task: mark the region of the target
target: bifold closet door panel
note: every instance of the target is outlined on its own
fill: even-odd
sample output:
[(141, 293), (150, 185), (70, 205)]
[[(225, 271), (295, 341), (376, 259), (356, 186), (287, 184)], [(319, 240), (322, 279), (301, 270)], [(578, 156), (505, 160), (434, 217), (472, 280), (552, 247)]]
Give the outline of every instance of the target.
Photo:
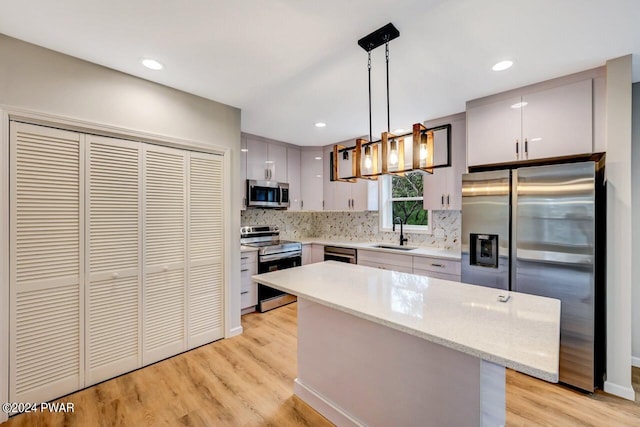
[(224, 337), (223, 310), (223, 240), (224, 236), (223, 221), (223, 156), (191, 152), (189, 156), (189, 188), (188, 281), (187, 293), (188, 297), (188, 311), (187, 315), (188, 329), (188, 348), (193, 348)]
[(141, 334), (141, 231), (142, 143), (88, 135), (86, 139), (87, 178), (86, 217), (86, 239), (87, 243), (86, 264), (86, 385), (91, 385), (139, 367), (142, 363), (140, 346)]
[(186, 350), (186, 241), (187, 221), (186, 164), (188, 152), (180, 150), (143, 144), (144, 180), (143, 196), (144, 204), (144, 230), (143, 234), (144, 250), (143, 306), (143, 365), (149, 364)]
[(66, 394), (83, 387), (83, 279), (84, 275), (81, 249), (84, 243), (82, 194), (84, 190), (82, 140), (84, 136), (78, 133), (11, 121), (10, 126), (10, 205), (10, 348), (9, 397), (12, 402), (43, 402)]

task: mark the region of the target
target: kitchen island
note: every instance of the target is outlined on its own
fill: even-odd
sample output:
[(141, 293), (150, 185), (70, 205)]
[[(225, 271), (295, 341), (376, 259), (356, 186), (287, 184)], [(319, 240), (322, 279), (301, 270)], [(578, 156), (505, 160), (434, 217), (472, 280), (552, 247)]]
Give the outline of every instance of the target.
[[(295, 394), (337, 425), (454, 425), (458, 426), (501, 425), (505, 424), (505, 366), (548, 381), (558, 382), (560, 301), (552, 299), (458, 283), (403, 273), (329, 261), (253, 276), (255, 281), (298, 296), (298, 374), (294, 387)], [(499, 301), (501, 295), (510, 297), (506, 302)]]

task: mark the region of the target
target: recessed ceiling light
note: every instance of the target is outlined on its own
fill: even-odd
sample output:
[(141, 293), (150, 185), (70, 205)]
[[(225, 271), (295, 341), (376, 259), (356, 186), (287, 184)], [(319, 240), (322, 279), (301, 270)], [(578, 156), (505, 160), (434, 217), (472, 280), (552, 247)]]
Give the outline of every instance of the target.
[(322, 157), (318, 157), (320, 156), (313, 158), (316, 160), (322, 160)]
[(394, 134), (399, 134), (405, 132), (405, 129), (399, 128), (395, 129), (393, 131)]
[(247, 152), (250, 151), (246, 148), (243, 148), (242, 147), (241, 152)]
[(503, 71), (510, 68), (513, 64), (513, 61), (508, 60), (504, 60), (499, 62), (494, 65), (493, 64), (492, 70), (495, 71)]
[(147, 58), (143, 58), (145, 59), (141, 59), (141, 63), (146, 67), (152, 70), (160, 70), (164, 68), (164, 66), (159, 62), (153, 59)]
[(516, 109), (522, 108), (528, 105), (528, 103), (524, 101), (523, 102), (519, 102), (512, 105), (511, 104), (511, 108)]
[(322, 122), (317, 122), (316, 121), (315, 126), (319, 128), (323, 128), (326, 127), (326, 123)]

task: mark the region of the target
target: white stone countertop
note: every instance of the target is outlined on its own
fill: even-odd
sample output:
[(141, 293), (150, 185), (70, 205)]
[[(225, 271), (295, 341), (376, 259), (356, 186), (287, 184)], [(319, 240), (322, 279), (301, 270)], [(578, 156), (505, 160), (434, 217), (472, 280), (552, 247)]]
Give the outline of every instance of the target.
[[(452, 260), (460, 260), (461, 256), (460, 252), (443, 249), (439, 248), (423, 246), (418, 246), (411, 250), (407, 251), (403, 250), (380, 248), (373, 247), (376, 245), (391, 245), (395, 247), (396, 243), (367, 241), (360, 242), (350, 241), (346, 241), (335, 239), (307, 238), (300, 240), (303, 244), (318, 244), (341, 247), (375, 251), (416, 256), (431, 257)], [(408, 247), (412, 247), (410, 244)]]
[[(500, 365), (505, 366), (550, 382), (558, 382), (560, 321), (560, 300), (391, 271), (332, 261), (318, 263), (252, 276), (253, 280), (326, 306), (351, 314)], [(498, 295), (510, 295), (508, 302), (498, 302)]]

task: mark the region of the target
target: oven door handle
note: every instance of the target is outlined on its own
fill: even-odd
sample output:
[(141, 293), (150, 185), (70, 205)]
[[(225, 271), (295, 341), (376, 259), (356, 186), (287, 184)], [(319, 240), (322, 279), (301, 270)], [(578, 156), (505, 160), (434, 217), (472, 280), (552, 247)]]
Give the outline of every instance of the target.
[(260, 256), (259, 261), (259, 263), (268, 262), (276, 260), (284, 260), (292, 258), (300, 257), (301, 255), (301, 251), (297, 251), (288, 253), (286, 257), (283, 257), (282, 254), (277, 254)]

